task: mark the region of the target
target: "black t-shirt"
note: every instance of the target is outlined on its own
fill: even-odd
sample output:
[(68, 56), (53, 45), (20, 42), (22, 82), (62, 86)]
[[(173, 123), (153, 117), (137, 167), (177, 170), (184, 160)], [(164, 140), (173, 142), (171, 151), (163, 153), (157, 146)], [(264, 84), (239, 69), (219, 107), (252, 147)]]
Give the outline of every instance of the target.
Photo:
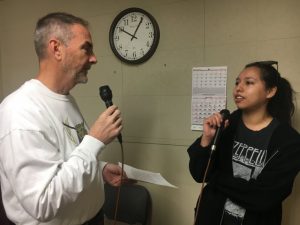
[[(233, 176), (239, 178), (249, 181), (251, 179), (256, 179), (257, 177), (263, 169), (267, 161), (267, 156), (269, 141), (274, 130), (279, 123), (276, 119), (273, 119), (270, 124), (266, 127), (258, 131), (254, 131), (247, 128), (242, 121), (239, 122), (236, 135), (234, 141), (232, 152), (232, 156)], [(229, 199), (227, 199), (224, 206), (223, 220), (222, 225), (242, 225), (243, 220), (246, 210)]]

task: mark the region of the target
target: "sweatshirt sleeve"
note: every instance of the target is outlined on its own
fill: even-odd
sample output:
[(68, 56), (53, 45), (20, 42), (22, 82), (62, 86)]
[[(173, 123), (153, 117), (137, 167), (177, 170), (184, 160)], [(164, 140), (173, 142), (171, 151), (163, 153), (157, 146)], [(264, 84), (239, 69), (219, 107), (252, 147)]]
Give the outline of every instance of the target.
[(30, 215), (40, 221), (46, 221), (50, 220), (57, 214), (59, 209), (76, 200), (83, 190), (93, 182), (101, 182), (102, 176), (101, 166), (98, 162), (97, 157), (105, 146), (103, 143), (88, 135), (85, 136), (80, 144), (79, 144), (65, 161), (63, 153), (52, 144), (47, 135), (39, 131), (21, 130), (15, 130), (3, 138), (0, 143), (1, 153), (1, 165), (8, 174), (6, 174), (10, 186), (22, 205)]
[[(196, 182), (203, 182), (204, 175), (209, 161), (210, 155), (210, 146), (205, 147), (201, 147), (200, 142), (201, 138), (199, 138), (195, 140), (195, 142), (187, 149), (190, 158), (189, 165), (189, 169), (192, 176)], [(211, 173), (212, 172), (212, 168), (210, 167), (207, 174), (206, 181), (208, 181)], [(214, 159), (214, 155), (212, 155), (212, 160)]]
[(257, 179), (251, 179), (248, 181), (238, 178), (233, 177), (232, 174), (227, 174), (221, 171), (214, 177), (214, 181), (209, 184), (214, 186), (217, 189), (236, 203), (249, 210), (260, 211), (266, 210), (277, 205), (281, 204), (284, 199), (291, 193), (294, 180), (300, 168), (300, 158), (299, 141), (296, 145), (291, 143), (275, 155), (268, 163)]

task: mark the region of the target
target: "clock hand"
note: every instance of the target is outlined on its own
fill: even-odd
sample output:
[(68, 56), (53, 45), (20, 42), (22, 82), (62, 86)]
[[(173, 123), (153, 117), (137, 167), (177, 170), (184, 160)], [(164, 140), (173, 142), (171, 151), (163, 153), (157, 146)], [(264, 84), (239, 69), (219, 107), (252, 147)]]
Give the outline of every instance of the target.
[(125, 33), (131, 36), (132, 37), (131, 41), (133, 38), (137, 39), (137, 37), (131, 34), (125, 30), (121, 28), (120, 30)]
[[(140, 26), (143, 20), (143, 17), (141, 17), (140, 21), (133, 35), (135, 37), (136, 34), (138, 29)], [(132, 42), (133, 38), (133, 36), (131, 39)]]

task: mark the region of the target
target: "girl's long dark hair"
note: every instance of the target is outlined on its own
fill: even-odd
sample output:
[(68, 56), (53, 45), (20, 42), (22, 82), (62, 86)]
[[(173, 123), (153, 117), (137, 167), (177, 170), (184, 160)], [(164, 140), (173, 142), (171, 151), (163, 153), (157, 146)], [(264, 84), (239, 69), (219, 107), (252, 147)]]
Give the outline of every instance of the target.
[(270, 100), (267, 107), (268, 112), (275, 118), (276, 118), (281, 122), (285, 122), (291, 124), (293, 114), (295, 109), (294, 100), (294, 91), (291, 85), (288, 80), (282, 77), (278, 71), (271, 65), (278, 62), (272, 61), (262, 61), (258, 62), (251, 63), (246, 65), (245, 68), (252, 67), (256, 67), (260, 69), (261, 74), (261, 78), (265, 83), (266, 88), (269, 89), (274, 87), (278, 87), (276, 93)]

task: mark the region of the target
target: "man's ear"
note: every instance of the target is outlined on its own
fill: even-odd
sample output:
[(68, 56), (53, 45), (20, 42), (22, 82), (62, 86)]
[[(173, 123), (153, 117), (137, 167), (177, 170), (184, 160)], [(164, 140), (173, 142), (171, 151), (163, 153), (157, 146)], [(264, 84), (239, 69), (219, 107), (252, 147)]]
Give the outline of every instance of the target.
[(59, 40), (55, 39), (51, 39), (49, 42), (48, 49), (49, 47), (50, 54), (52, 54), (52, 56), (58, 60), (61, 60), (62, 55), (61, 48), (61, 42)]

